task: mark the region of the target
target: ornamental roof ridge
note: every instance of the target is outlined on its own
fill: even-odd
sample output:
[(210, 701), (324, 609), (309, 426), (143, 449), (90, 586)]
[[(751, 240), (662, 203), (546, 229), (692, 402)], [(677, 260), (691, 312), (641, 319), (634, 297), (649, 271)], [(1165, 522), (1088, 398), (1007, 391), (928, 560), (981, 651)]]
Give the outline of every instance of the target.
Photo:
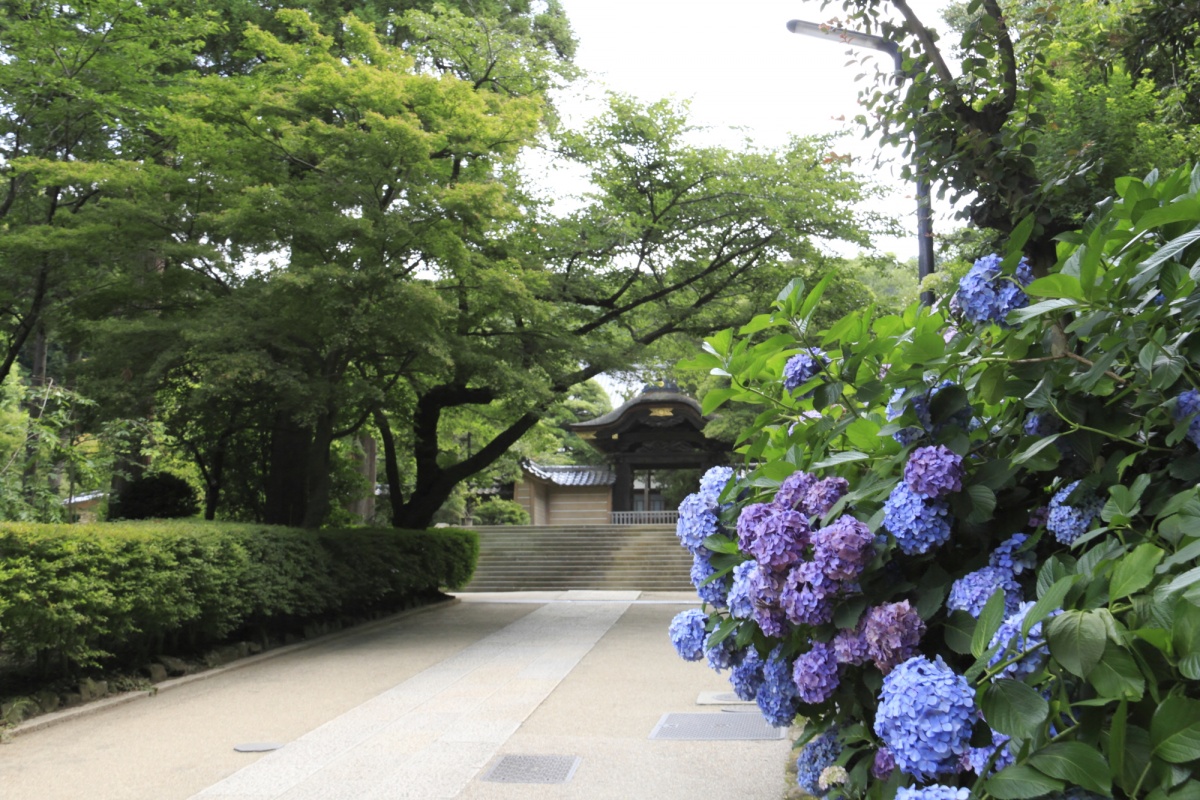
[(695, 399), (677, 390), (658, 387), (650, 387), (613, 410), (592, 420), (569, 424), (569, 428), (575, 431), (595, 429), (604, 427), (618, 421), (629, 412), (643, 406), (651, 406), (669, 403), (681, 404), (692, 409), (700, 420), (709, 419), (702, 414), (701, 404)]
[(616, 478), (615, 472), (607, 466), (601, 465), (541, 465), (529, 459), (522, 459), (520, 465), (526, 473), (541, 480), (563, 486), (603, 486), (614, 485)]

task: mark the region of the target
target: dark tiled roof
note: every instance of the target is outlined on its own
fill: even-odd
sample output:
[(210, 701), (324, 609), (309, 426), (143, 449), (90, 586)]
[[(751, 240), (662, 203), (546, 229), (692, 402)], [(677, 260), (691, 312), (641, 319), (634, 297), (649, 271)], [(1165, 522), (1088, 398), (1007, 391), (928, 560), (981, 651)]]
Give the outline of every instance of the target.
[(615, 484), (615, 473), (606, 466), (578, 466), (540, 465), (528, 460), (523, 460), (521, 464), (522, 468), (531, 475), (548, 482), (563, 486), (606, 486)]
[(651, 406), (661, 404), (681, 404), (692, 408), (699, 418), (701, 410), (701, 404), (694, 399), (677, 391), (659, 388), (649, 388), (619, 407), (593, 420), (572, 424), (568, 426), (573, 430), (585, 430), (602, 427), (618, 421), (626, 414), (640, 406)]

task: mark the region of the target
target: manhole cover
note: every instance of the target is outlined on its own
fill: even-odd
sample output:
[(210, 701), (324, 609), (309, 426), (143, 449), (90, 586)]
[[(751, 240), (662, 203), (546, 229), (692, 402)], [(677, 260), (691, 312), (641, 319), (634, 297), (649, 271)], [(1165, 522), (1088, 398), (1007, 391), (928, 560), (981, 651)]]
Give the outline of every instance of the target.
[(786, 729), (771, 727), (758, 712), (746, 713), (672, 713), (664, 715), (651, 733), (649, 738), (671, 740), (777, 740), (785, 737)]
[(552, 784), (565, 783), (570, 780), (581, 760), (579, 757), (554, 755), (504, 755), (480, 780), (491, 782), (530, 784)]
[(269, 742), (260, 742), (256, 743), (245, 743), (235, 745), (233, 749), (237, 752), (266, 752), (276, 750), (281, 748), (284, 744)]

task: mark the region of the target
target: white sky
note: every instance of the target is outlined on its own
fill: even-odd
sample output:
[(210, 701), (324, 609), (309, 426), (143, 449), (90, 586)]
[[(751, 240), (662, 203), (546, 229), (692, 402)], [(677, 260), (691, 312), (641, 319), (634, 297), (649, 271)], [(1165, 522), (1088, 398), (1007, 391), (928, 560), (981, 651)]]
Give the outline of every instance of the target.
[[(848, 133), (835, 147), (837, 153), (852, 153), (863, 172), (874, 166), (875, 142), (863, 141), (861, 129), (852, 120), (859, 113), (857, 73), (874, 74), (876, 63), (891, 70), (891, 57), (865, 50), (850, 56), (845, 45), (790, 33), (785, 23), (795, 18), (822, 23), (837, 14), (838, 4), (822, 10), (819, 2), (768, 0), (689, 0), (561, 0), (580, 45), (575, 62), (611, 89), (649, 101), (668, 96), (690, 100), (695, 123), (720, 130), (739, 125), (745, 133), (720, 137), (723, 144), (735, 144), (748, 135), (761, 146), (780, 146), (793, 134)], [(873, 178), (894, 188), (889, 198), (873, 207), (898, 215), (911, 232), (906, 238), (878, 240), (877, 247), (905, 258), (915, 258), (915, 199), (911, 186), (899, 180), (895, 167), (884, 167)], [(927, 25), (942, 27), (937, 11), (946, 0), (913, 0), (912, 5)], [(557, 101), (566, 114), (588, 108), (586, 99), (576, 97)], [(950, 226), (935, 201), (935, 226)], [(866, 65), (848, 63), (855, 58), (870, 59)]]

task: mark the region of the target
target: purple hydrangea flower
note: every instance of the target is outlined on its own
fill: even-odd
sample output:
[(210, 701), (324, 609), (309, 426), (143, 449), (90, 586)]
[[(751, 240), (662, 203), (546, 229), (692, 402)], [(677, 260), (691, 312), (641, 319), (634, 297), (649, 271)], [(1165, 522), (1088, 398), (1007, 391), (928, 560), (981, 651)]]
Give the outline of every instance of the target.
[(1191, 418), (1188, 427), (1187, 438), (1194, 444), (1200, 447), (1200, 403), (1200, 391), (1191, 389), (1184, 392), (1177, 398), (1173, 413), (1174, 419), (1178, 422)]
[(750, 544), (750, 552), (760, 564), (769, 569), (784, 570), (801, 559), (804, 548), (810, 543), (811, 529), (804, 515), (796, 511), (776, 509), (775, 513), (763, 519), (758, 528), (758, 534)]
[(989, 661), (989, 667), (993, 667), (1022, 653), (1026, 654), (1006, 667), (992, 677), (993, 681), (1004, 677), (1020, 679), (1040, 671), (1045, 663), (1047, 656), (1041, 621), (1034, 624), (1026, 637), (1021, 637), (1021, 629), (1029, 611), (1035, 604), (1031, 601), (1020, 605), (1017, 611), (1005, 620), (995, 634), (989, 644), (989, 648), (1002, 645)]
[(904, 481), (913, 492), (922, 497), (932, 499), (941, 498), (953, 492), (961, 491), (963, 478), (965, 474), (962, 457), (944, 445), (938, 445), (917, 448), (910, 454), (904, 469)]
[(839, 477), (828, 477), (820, 480), (813, 484), (806, 493), (801, 509), (806, 515), (821, 517), (828, 513), (837, 502), (848, 492), (849, 484), (846, 479)]
[(980, 777), (984, 776), (986, 766), (995, 753), (995, 759), (990, 770), (987, 771), (988, 776), (1016, 762), (1015, 757), (1007, 746), (1010, 737), (995, 731), (991, 731), (992, 744), (979, 747), (970, 747), (962, 756), (960, 762), (960, 770), (973, 772)]
[(976, 324), (993, 322), (1007, 327), (1005, 320), (1010, 311), (1024, 307), (1028, 304), (1028, 297), (1023, 289), (1033, 281), (1032, 269), (1023, 257), (1016, 270), (1015, 279), (1000, 274), (1002, 260), (1000, 256), (993, 254), (977, 260), (960, 282), (957, 296), (965, 318)]
[(784, 583), (780, 596), (780, 604), (788, 620), (796, 624), (819, 625), (831, 621), (833, 610), (832, 604), (829, 599), (837, 592), (838, 586), (826, 580), (816, 565), (811, 562), (805, 562), (798, 565), (790, 571)]
[(878, 749), (875, 754), (870, 771), (871, 776), (879, 780), (885, 781), (889, 779), (895, 768), (895, 760), (890, 750), (885, 746)]
[(794, 355), (786, 362), (783, 372), (785, 391), (792, 392), (819, 374), (823, 367), (831, 362), (821, 349), (813, 347), (804, 352)]
[(787, 619), (780, 605), (780, 597), (786, 576), (773, 572), (759, 564), (748, 576), (749, 588), (749, 596), (753, 607), (752, 617), (765, 635), (772, 636), (781, 636), (786, 628)]
[(711, 510), (715, 510), (718, 506), (719, 497), (733, 475), (733, 468), (726, 466), (717, 466), (711, 468), (702, 476), (698, 493), (706, 502)]
[(774, 514), (776, 509), (772, 505), (759, 503), (743, 507), (739, 515), (736, 527), (737, 531), (739, 548), (745, 553), (749, 553), (763, 521)]
[(774, 727), (786, 727), (792, 724), (797, 712), (798, 691), (792, 679), (791, 666), (782, 653), (782, 646), (777, 646), (769, 655), (763, 665), (763, 682), (759, 689), (755, 699), (766, 721)]
[(1023, 425), (1023, 432), (1027, 435), (1031, 436), (1044, 437), (1052, 434), (1058, 432), (1061, 426), (1061, 420), (1055, 416), (1030, 412), (1027, 416)]
[(832, 643), (836, 659), (839, 664), (862, 665), (870, 656), (869, 648), (863, 633), (863, 621), (854, 629), (842, 629), (833, 637)]
[(716, 533), (718, 529), (718, 519), (706, 499), (699, 494), (693, 493), (684, 498), (679, 507), (676, 534), (685, 548), (694, 553), (703, 549), (703, 542), (705, 538)]
[(733, 636), (727, 636), (714, 646), (711, 641), (715, 631), (706, 636), (704, 647), (705, 658), (710, 668), (717, 672), (733, 667), (739, 659), (741, 654), (735, 648)]
[(914, 787), (899, 787), (894, 800), (967, 800), (972, 796), (969, 788), (952, 787), (938, 784), (931, 784), (926, 786)]
[(900, 549), (906, 554), (923, 554), (947, 541), (950, 537), (950, 524), (948, 507), (944, 501), (925, 498), (915, 493), (906, 482), (900, 481), (893, 490), (885, 503), (883, 525), (895, 538)]
[(1032, 570), (1036, 565), (1036, 553), (1031, 550), (1020, 550), (1029, 537), (1023, 533), (1016, 533), (996, 548), (989, 557), (989, 565), (1003, 569), (1014, 575), (1019, 575), (1028, 570)]
[(1047, 523), (1049, 512), (1049, 507), (1043, 505), (1036, 508), (1030, 512), (1028, 523), (1028, 527), (1035, 529)]
[(809, 490), (818, 480), (815, 475), (802, 471), (791, 473), (781, 484), (772, 502), (778, 508), (790, 510), (800, 510)]
[(874, 555), (874, 536), (864, 523), (848, 515), (842, 515), (834, 522), (813, 533), (813, 561), (827, 578), (836, 581), (851, 581), (856, 580)]
[(863, 636), (866, 642), (869, 657), (886, 676), (898, 665), (912, 657), (915, 653), (925, 630), (924, 621), (906, 600), (869, 608), (863, 623)]
[(967, 574), (953, 583), (945, 605), (949, 610), (964, 610), (973, 617), (978, 618), (985, 605), (997, 589), (1003, 589), (1005, 597), (1005, 612), (1006, 616), (1016, 612), (1022, 600), (1020, 587), (1009, 571), (998, 567), (988, 566)]
[(974, 703), (974, 691), (967, 680), (954, 672), (938, 657), (934, 662), (922, 656), (916, 656), (899, 665), (884, 678), (873, 730), (893, 754), (897, 768), (924, 783), (939, 775), (954, 774), (960, 759), (970, 746), (971, 729), (977, 713)]
[(739, 699), (748, 702), (755, 700), (764, 680), (763, 669), (763, 662), (755, 647), (751, 644), (743, 653), (740, 658), (731, 669), (730, 680), (731, 685)]
[(805, 703), (818, 704), (827, 701), (839, 685), (838, 666), (833, 647), (829, 644), (814, 640), (809, 651), (797, 657), (793, 665), (793, 678), (800, 700)]
[(748, 619), (752, 617), (753, 611), (753, 605), (750, 593), (752, 574), (758, 570), (758, 563), (750, 559), (734, 567), (733, 578), (727, 597), (728, 608), (731, 616), (738, 619)]
[(696, 552), (693, 558), (693, 564), (690, 574), (692, 584), (696, 587), (697, 593), (701, 600), (709, 604), (722, 608), (726, 606), (730, 583), (728, 575), (712, 580), (708, 579), (718, 571), (712, 565), (707, 552)]
[(809, 741), (801, 750), (796, 763), (798, 785), (806, 792), (815, 797), (824, 796), (828, 791), (819, 786), (820, 775), (825, 769), (832, 765), (842, 751), (842, 745), (833, 729), (830, 729)]
[(681, 658), (688, 661), (697, 661), (704, 657), (704, 643), (707, 637), (705, 628), (709, 618), (700, 609), (688, 609), (676, 615), (669, 626), (669, 635), (672, 642)]
[(907, 427), (893, 434), (893, 438), (903, 446), (908, 446), (919, 439), (927, 432), (933, 428), (929, 408), (929, 392), (923, 393), (914, 396), (902, 403), (901, 399), (907, 391), (902, 387), (895, 390), (886, 409), (887, 420), (893, 420), (902, 416), (906, 410), (911, 409), (917, 418), (920, 427)]
[(1093, 519), (1098, 515), (1104, 504), (1102, 500), (1092, 495), (1084, 497), (1080, 505), (1076, 506), (1069, 505), (1065, 502), (1081, 481), (1076, 481), (1059, 490), (1051, 499), (1046, 527), (1061, 544), (1070, 545), (1087, 531)]

